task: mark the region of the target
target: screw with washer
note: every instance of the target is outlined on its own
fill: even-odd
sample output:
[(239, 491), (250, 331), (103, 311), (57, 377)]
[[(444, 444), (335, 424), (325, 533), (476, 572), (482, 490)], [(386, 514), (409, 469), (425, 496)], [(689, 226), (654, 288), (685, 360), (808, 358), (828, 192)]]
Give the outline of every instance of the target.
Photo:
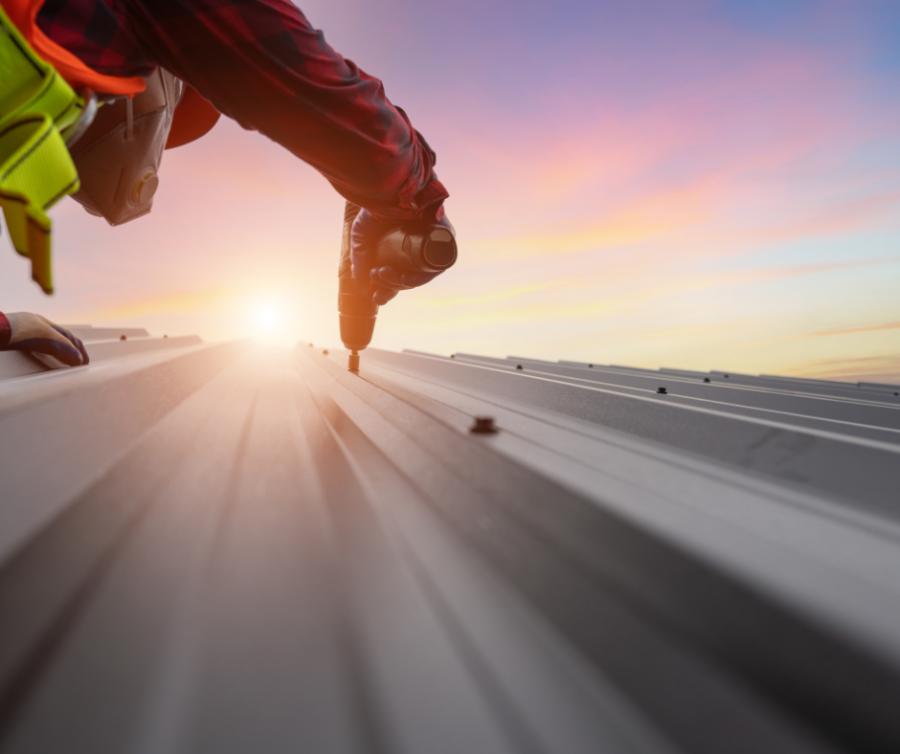
[(657, 388), (657, 394), (667, 394), (668, 392), (666, 387), (661, 386)]
[(487, 416), (475, 416), (474, 422), (469, 431), (473, 434), (494, 434), (498, 431), (493, 417)]

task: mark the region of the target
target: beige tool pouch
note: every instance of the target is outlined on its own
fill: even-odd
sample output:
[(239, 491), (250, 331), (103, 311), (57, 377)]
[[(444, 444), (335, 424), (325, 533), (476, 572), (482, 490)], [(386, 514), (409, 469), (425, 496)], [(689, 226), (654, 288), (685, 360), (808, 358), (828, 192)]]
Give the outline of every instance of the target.
[(91, 213), (103, 217), (112, 225), (122, 224), (148, 213), (159, 182), (158, 171), (177, 105), (183, 93), (184, 83), (166, 71), (159, 69), (146, 79), (146, 90), (131, 98), (120, 98), (101, 107), (92, 125), (70, 150), (81, 181), (81, 189), (73, 197)]

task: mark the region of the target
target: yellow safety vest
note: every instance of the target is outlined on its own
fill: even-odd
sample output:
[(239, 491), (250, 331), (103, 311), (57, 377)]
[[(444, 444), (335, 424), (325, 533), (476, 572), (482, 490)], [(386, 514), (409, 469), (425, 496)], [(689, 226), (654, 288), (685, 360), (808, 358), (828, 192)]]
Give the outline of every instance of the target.
[[(143, 78), (110, 76), (91, 69), (70, 52), (45, 35), (36, 21), (44, 0), (0, 0), (0, 202), (12, 242), (17, 252), (31, 260), (33, 278), (45, 293), (53, 293), (51, 261), (51, 222), (46, 212), (56, 201), (79, 190), (77, 170), (67, 148), (90, 126), (98, 105), (92, 91), (102, 95), (133, 96), (145, 90)], [(194, 90), (187, 86), (176, 110), (166, 147), (179, 146), (200, 137), (212, 128), (219, 116), (218, 111)]]
[(33, 278), (45, 293), (53, 292), (50, 237), (52, 225), (45, 211), (59, 199), (79, 189), (78, 175), (66, 146), (66, 138), (76, 135), (95, 106), (79, 97), (55, 69), (37, 56), (0, 7), (0, 203), (12, 243), (18, 253), (31, 260)]

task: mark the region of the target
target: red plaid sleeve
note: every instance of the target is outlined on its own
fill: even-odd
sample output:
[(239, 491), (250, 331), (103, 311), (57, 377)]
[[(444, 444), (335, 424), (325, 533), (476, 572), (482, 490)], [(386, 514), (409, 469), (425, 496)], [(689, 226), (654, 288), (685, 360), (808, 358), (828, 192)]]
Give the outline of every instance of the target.
[(435, 155), (404, 113), (387, 99), (381, 82), (335, 52), (290, 0), (48, 0), (40, 20), (43, 29), (88, 63), (108, 73), (130, 74), (149, 65), (160, 65), (190, 84), (222, 112), (246, 128), (262, 132), (319, 170), (345, 198), (380, 215), (406, 218), (441, 203), (448, 193), (434, 174)]
[(8, 345), (11, 339), (11, 327), (8, 319), (4, 313), (0, 311), (0, 348), (4, 348)]

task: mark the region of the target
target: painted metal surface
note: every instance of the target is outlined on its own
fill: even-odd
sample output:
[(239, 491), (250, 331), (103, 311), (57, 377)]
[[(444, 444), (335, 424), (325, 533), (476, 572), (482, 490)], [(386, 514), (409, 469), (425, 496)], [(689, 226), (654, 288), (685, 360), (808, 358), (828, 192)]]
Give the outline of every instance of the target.
[(86, 369), (16, 376), (0, 381), (0, 751), (517, 753), (524, 752), (879, 752), (900, 750), (896, 702), (900, 695), (900, 402), (889, 389), (869, 386), (543, 362), (366, 351), (358, 377), (345, 371), (346, 353), (302, 346), (289, 353), (252, 345), (154, 339), (145, 335), (123, 341), (102, 337), (94, 363)]

